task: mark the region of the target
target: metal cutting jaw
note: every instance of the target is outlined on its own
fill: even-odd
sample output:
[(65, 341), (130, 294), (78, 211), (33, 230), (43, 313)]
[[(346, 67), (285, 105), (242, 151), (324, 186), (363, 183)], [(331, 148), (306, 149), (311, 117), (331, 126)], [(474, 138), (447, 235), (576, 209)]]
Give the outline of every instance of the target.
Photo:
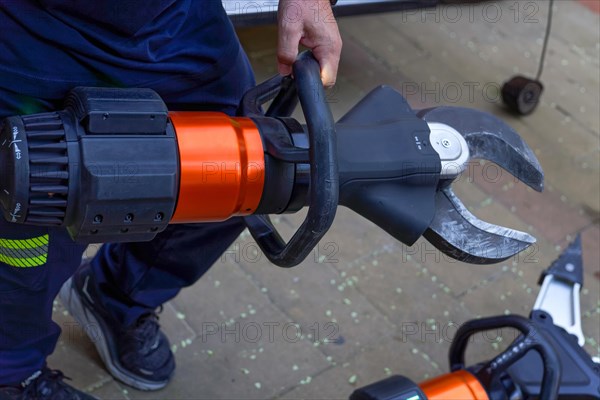
[(436, 209), (434, 218), (424, 234), (425, 238), (443, 252), (451, 257), (464, 262), (479, 264), (493, 264), (509, 258), (531, 246), (537, 240), (529, 234), (483, 221), (471, 214), (451, 189), (450, 183), (465, 169), (468, 160), (481, 159), (493, 162), (536, 191), (542, 192), (544, 184), (544, 175), (539, 162), (533, 152), (520, 136), (506, 123), (492, 115), (478, 110), (455, 107), (438, 107), (419, 111), (418, 115), (429, 124), (432, 133), (430, 138), (432, 146), (438, 151), (442, 160), (442, 173), (439, 190), (436, 195)]

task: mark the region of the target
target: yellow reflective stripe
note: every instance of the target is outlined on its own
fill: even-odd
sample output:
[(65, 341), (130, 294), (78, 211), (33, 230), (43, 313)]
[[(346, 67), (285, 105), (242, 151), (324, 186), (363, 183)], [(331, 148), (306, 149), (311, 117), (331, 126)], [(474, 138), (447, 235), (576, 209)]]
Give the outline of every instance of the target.
[(48, 244), (49, 237), (48, 234), (34, 238), (26, 239), (18, 239), (13, 240), (7, 239), (0, 239), (0, 247), (11, 249), (28, 249), (40, 247)]
[(31, 267), (35, 267), (43, 265), (47, 262), (47, 256), (49, 237), (47, 234), (42, 236), (25, 239), (4, 239), (0, 238), (0, 262), (15, 267), (21, 267), (26, 268)]
[(44, 265), (47, 261), (47, 253), (36, 257), (20, 258), (10, 257), (0, 253), (0, 261), (8, 265), (16, 267), (34, 267)]

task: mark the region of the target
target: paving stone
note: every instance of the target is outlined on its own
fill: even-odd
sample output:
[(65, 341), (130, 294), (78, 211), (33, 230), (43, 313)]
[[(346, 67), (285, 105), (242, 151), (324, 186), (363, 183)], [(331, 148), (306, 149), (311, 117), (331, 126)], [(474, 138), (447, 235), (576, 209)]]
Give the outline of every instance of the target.
[[(457, 298), (465, 295), (469, 289), (476, 287), (480, 282), (491, 279), (502, 272), (502, 266), (510, 265), (514, 263), (528, 267), (532, 263), (537, 263), (538, 259), (534, 256), (538, 253), (538, 248), (534, 247), (514, 256), (505, 262), (493, 265), (473, 265), (460, 262), (445, 255), (424, 239), (420, 239), (412, 248), (401, 247), (401, 252), (409, 256), (416, 262), (425, 266), (442, 283), (449, 289), (451, 294)], [(536, 237), (538, 232), (533, 232), (523, 222), (504, 206), (495, 202), (492, 197), (488, 197), (472, 208), (472, 212), (482, 220), (521, 230), (528, 231)]]
[[(455, 19), (456, 10), (450, 10), (454, 5), (440, 7), (433, 14), (428, 10), (400, 14), (394, 13), (381, 16), (401, 34), (406, 32), (419, 47), (427, 49), (436, 58), (448, 58), (452, 65), (466, 63), (463, 77), (482, 76), (495, 79), (500, 83), (507, 79), (509, 74), (519, 72), (532, 75), (536, 67), (537, 58), (541, 51), (547, 8), (545, 1), (512, 3), (476, 4), (464, 6)], [(545, 69), (545, 97), (561, 91), (568, 93), (569, 82), (576, 82), (589, 77), (597, 86), (598, 78), (589, 64), (597, 64), (598, 54), (595, 37), (598, 25), (597, 15), (573, 9), (581, 7), (574, 2), (564, 2), (556, 5), (555, 23)], [(597, 93), (591, 94), (584, 92), (576, 99), (569, 99), (578, 110), (580, 101), (587, 105), (595, 103), (591, 101)], [(588, 23), (575, 32), (568, 28), (576, 20), (577, 24)], [(500, 8), (499, 18), (491, 18), (490, 9)], [(489, 82), (489, 80), (475, 79), (479, 82)], [(525, 10), (526, 6), (535, 9)], [(459, 54), (466, 58), (462, 61)], [(475, 72), (477, 66), (482, 67)], [(555, 76), (560, 73), (560, 78)]]
[[(395, 65), (389, 61), (397, 59), (394, 55), (397, 48), (402, 50), (404, 54), (400, 59), (406, 62), (412, 62), (416, 63), (420, 60), (425, 60), (426, 52), (412, 47), (411, 42), (400, 35), (393, 35), (392, 43), (387, 43), (378, 37), (385, 31), (386, 35), (390, 30), (380, 30), (378, 34), (373, 28), (377, 25), (381, 26), (381, 20), (377, 17), (359, 17), (340, 20), (340, 30), (346, 39), (344, 45), (340, 72), (346, 79), (367, 92), (382, 84), (389, 85), (403, 92), (411, 104), (420, 104), (421, 102), (412, 98), (414, 92), (402, 88), (413, 87), (405, 84), (411, 79), (403, 73), (401, 66)], [(386, 49), (383, 54), (377, 51), (380, 46), (385, 46)], [(365, 28), (357, 32), (355, 27), (359, 24)]]
[(520, 283), (524, 283), (531, 287), (536, 287), (541, 272), (545, 269), (557, 258), (560, 253), (560, 248), (549, 241), (545, 236), (545, 232), (529, 225), (518, 216), (507, 210), (505, 206), (493, 201), (492, 202), (474, 212), (481, 219), (492, 222), (496, 222), (508, 227), (529, 233), (536, 239), (536, 243), (520, 253), (515, 255), (501, 263), (489, 267), (506, 269), (510, 270), (519, 279)]
[(534, 303), (537, 292), (527, 290), (530, 286), (516, 275), (508, 271), (490, 280), (482, 282), (478, 287), (471, 290), (465, 294), (463, 301), (466, 308), (476, 315), (484, 317), (488, 316), (508, 314), (509, 313), (527, 316), (532, 308)]
[(428, 274), (435, 278), (438, 285), (443, 285), (442, 289), (455, 298), (461, 298), (470, 289), (477, 286), (481, 282), (501, 273), (499, 265), (475, 265), (463, 263), (451, 258), (435, 248), (433, 245), (424, 239), (420, 239), (416, 244), (411, 247), (401, 247), (400, 253), (417, 263), (427, 270)]
[[(352, 266), (345, 270), (345, 275), (353, 278), (356, 287), (378, 306), (388, 316), (390, 320), (399, 326), (404, 322), (421, 321), (428, 319), (444, 320), (449, 316), (459, 319), (465, 316), (464, 310), (461, 309), (459, 302), (451, 297), (451, 293), (441, 281), (441, 276), (431, 272), (431, 263), (419, 263), (414, 255), (404, 255), (400, 252), (392, 252), (379, 254), (371, 259)], [(435, 307), (430, 306), (435, 303)]]
[(258, 264), (253, 265), (242, 261), (240, 265), (262, 285), (268, 289), (267, 293), (271, 300), (288, 315), (291, 320), (299, 324), (300, 330), (325, 354), (339, 360), (349, 357), (361, 347), (391, 334), (393, 327), (365, 296), (355, 289), (355, 279), (351, 276), (344, 276), (329, 264), (316, 262), (309, 258), (299, 266), (289, 270), (273, 270), (273, 266)]
[[(193, 330), (198, 336), (202, 336), (207, 324), (219, 324), (235, 320), (248, 313), (252, 309), (256, 310), (269, 303), (269, 299), (261, 290), (234, 261), (244, 258), (254, 260), (254, 252), (258, 249), (255, 243), (246, 236), (237, 240), (234, 244), (196, 284), (183, 290), (173, 301), (179, 319), (183, 319)], [(267, 263), (261, 252), (255, 256), (262, 258), (262, 263)], [(268, 265), (274, 272), (276, 267)]]
[[(457, 23), (443, 18), (439, 24), (418, 14), (407, 18), (394, 14), (382, 15), (382, 19), (389, 22), (389, 29), (396, 29), (399, 35), (407, 31), (419, 47), (427, 49), (431, 54), (431, 58), (403, 66), (402, 72), (409, 77), (409, 81), (419, 83), (425, 101), (467, 106), (493, 112), (515, 127), (535, 151), (547, 172), (546, 180), (567, 195), (597, 211), (599, 206), (598, 199), (598, 112), (579, 112), (593, 104), (598, 104), (598, 77), (593, 66), (598, 64), (598, 51), (595, 38), (598, 27), (598, 17), (582, 11), (579, 6), (562, 2), (556, 18), (558, 25), (566, 26), (581, 14), (583, 18), (590, 18), (590, 24), (575, 33), (569, 29), (561, 31), (556, 27), (553, 33), (544, 81), (553, 87), (544, 92), (540, 109), (527, 118), (517, 118), (503, 111), (499, 94), (483, 89), (487, 86), (499, 88), (512, 74), (534, 70), (544, 30), (537, 24), (525, 23), (521, 17), (515, 23), (510, 16), (513, 3), (497, 3), (503, 10), (503, 20), (490, 24), (482, 16), (482, 10), (490, 6), (486, 4), (468, 6), (476, 16), (472, 21), (468, 12)], [(456, 86), (462, 87), (469, 82), (480, 84), (472, 97), (469, 90), (462, 90), (456, 99), (445, 89)], [(394, 66), (400, 64), (402, 57), (389, 59)], [(592, 119), (586, 123), (578, 119), (581, 114)], [(583, 101), (570, 112), (565, 110), (579, 101)], [(544, 10), (543, 2), (529, 4)], [(578, 71), (582, 63), (589, 66), (585, 71)], [(445, 65), (442, 73), (438, 67), (440, 60)], [(538, 20), (543, 21), (545, 17), (540, 12)], [(593, 97), (582, 99), (590, 91)], [(575, 42), (571, 36), (581, 35)], [(569, 60), (576, 56), (575, 62)]]
[(430, 378), (432, 373), (440, 374), (446, 371), (444, 366), (440, 368), (432, 368), (432, 364), (422, 356), (419, 350), (391, 338), (386, 338), (371, 346), (364, 348), (355, 356), (344, 363), (339, 363), (319, 375), (308, 380), (306, 379), (294, 389), (280, 396), (281, 399), (347, 399), (354, 390), (361, 387), (375, 382), (393, 375), (401, 375), (418, 382)]
[(398, 242), (394, 238), (382, 229), (363, 217), (357, 214), (353, 211), (344, 207), (339, 207), (333, 225), (320, 243), (319, 247), (320, 251), (319, 257), (322, 261), (326, 261), (335, 266), (347, 264), (355, 263), (359, 260), (367, 258), (372, 255), (387, 251)]
[[(582, 232), (582, 245), (584, 268), (585, 273), (584, 278), (584, 288), (588, 289), (591, 297), (597, 300), (596, 305), (600, 307), (600, 228), (597, 224), (592, 226)], [(569, 239), (573, 241), (574, 237)], [(592, 309), (593, 307), (593, 299), (592, 301)], [(567, 245), (566, 242), (563, 247)]]
[(442, 277), (431, 272), (430, 264), (418, 264), (412, 260), (404, 259), (400, 253), (384, 253), (347, 268), (344, 272), (354, 280), (354, 286), (370, 299), (385, 316), (396, 326), (395, 337), (399, 341), (422, 347), (422, 352), (438, 363), (445, 361), (447, 348), (443, 345), (448, 345), (458, 325), (475, 316), (461, 306), (460, 301), (451, 296), (451, 292), (442, 281)]
[(241, 319), (227, 326), (223, 324), (215, 324), (215, 330), (178, 351), (178, 367), (172, 382), (162, 391), (155, 393), (130, 390), (128, 396), (132, 399), (153, 399), (157, 398), (180, 399), (262, 399), (270, 398), (296, 385), (307, 376), (316, 375), (330, 365), (326, 358), (311, 342), (296, 335), (296, 330), (291, 321), (274, 306), (267, 304), (245, 319)]
[[(116, 380), (111, 380), (90, 391), (90, 394), (99, 399), (104, 400), (130, 400), (130, 391), (135, 393), (135, 389), (128, 388), (126, 385), (119, 384)], [(158, 398), (158, 394), (155, 394), (156, 398)]]
[(488, 193), (483, 191), (469, 179), (468, 173), (460, 176), (452, 183), (452, 189), (454, 192), (468, 209), (472, 212), (493, 200)]
[(546, 192), (554, 191), (558, 193), (557, 197), (563, 202), (590, 212), (592, 219), (598, 212), (598, 195), (599, 191), (597, 177), (599, 172), (597, 151), (598, 147), (598, 138), (585, 130), (556, 110), (551, 111), (531, 116), (535, 118), (524, 120), (510, 120), (510, 124), (524, 137), (537, 156), (545, 172)]
[(496, 201), (501, 203), (510, 209), (512, 213), (518, 216), (525, 222), (535, 227), (554, 243), (559, 243), (567, 234), (578, 231), (591, 223), (590, 219), (566, 203), (566, 197), (560, 193), (554, 192), (537, 193), (526, 186), (504, 171), (500, 170), (494, 164), (486, 163), (482, 166), (478, 163), (474, 163), (472, 170), (472, 175), (476, 184)]
[(61, 327), (62, 332), (54, 352), (48, 359), (48, 364), (51, 368), (61, 370), (64, 374), (72, 379), (72, 384), (79, 389), (91, 389), (112, 380), (110, 374), (106, 371), (93, 343), (89, 338), (86, 333), (68, 313), (59, 301), (55, 301), (53, 316), (54, 321)]
[(175, 308), (172, 302), (169, 302), (163, 305), (163, 311), (160, 315), (160, 320), (161, 328), (168, 338), (171, 344), (173, 349), (181, 348), (188, 344), (197, 338), (197, 334), (187, 322), (185, 318), (185, 314)]
[(584, 312), (582, 318), (582, 329), (584, 336), (586, 339), (585, 348), (591, 356), (600, 358), (600, 307), (592, 312)]
[[(507, 77), (497, 73), (503, 63), (490, 64), (479, 55), (485, 52), (479, 47), (481, 38), (487, 38), (493, 30), (487, 29), (480, 24), (477, 28), (478, 32), (469, 32), (473, 25), (466, 17), (459, 23), (440, 23), (428, 22), (426, 16), (424, 21), (418, 16), (414, 18), (396, 14), (381, 15), (383, 22), (382, 26), (396, 31), (398, 35), (408, 35), (418, 48), (426, 49), (429, 56), (415, 62), (403, 64), (403, 57), (390, 58), (388, 62), (398, 67), (409, 77), (408, 84), (411, 91), (418, 87), (422, 103), (440, 105), (465, 106), (489, 110), (497, 110), (500, 100), (497, 92), (501, 84), (496, 76)], [(439, 62), (444, 65), (443, 71), (439, 67)]]
[[(593, 110), (592, 104), (598, 104), (598, 92), (593, 90), (582, 92), (576, 87), (576, 83), (585, 83), (587, 88), (597, 86), (600, 79), (593, 71), (593, 66), (599, 66), (599, 60), (597, 42), (593, 32), (597, 32), (599, 24), (598, 15), (582, 9), (581, 5), (576, 2), (562, 2), (557, 4), (555, 16), (552, 45), (553, 50), (547, 65), (555, 68), (556, 72), (547, 70), (548, 76), (553, 76), (554, 79), (546, 79), (549, 86), (545, 89), (553, 93), (558, 93), (564, 100), (560, 103), (570, 115), (598, 133), (598, 113)], [(586, 25), (574, 32), (568, 27), (575, 23)], [(579, 96), (573, 96), (573, 92), (578, 92)], [(546, 16), (541, 16), (543, 22)]]

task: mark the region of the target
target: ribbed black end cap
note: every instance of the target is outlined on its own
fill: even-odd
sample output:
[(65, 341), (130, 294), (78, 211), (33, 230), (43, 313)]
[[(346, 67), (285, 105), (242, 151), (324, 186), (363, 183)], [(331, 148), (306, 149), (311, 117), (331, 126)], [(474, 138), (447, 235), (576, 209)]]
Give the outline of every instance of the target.
[(11, 117), (4, 120), (0, 129), (0, 202), (3, 214), (8, 222), (57, 226), (63, 224), (67, 206), (68, 184), (69, 179), (67, 145), (62, 121), (58, 113), (46, 113), (20, 117)]
[(29, 161), (27, 138), (23, 122), (20, 117), (11, 117), (5, 119), (1, 122), (0, 133), (0, 202), (5, 219), (10, 222), (23, 223), (27, 214), (29, 186)]

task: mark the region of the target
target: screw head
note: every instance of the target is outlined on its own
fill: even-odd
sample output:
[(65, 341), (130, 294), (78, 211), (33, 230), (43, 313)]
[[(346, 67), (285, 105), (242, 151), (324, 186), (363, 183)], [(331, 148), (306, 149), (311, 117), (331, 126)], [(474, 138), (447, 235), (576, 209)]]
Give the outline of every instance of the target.
[(565, 266), (565, 269), (569, 272), (573, 272), (575, 270), (575, 266), (571, 263), (567, 263)]
[(451, 146), (451, 141), (448, 139), (442, 139), (441, 143), (443, 147), (448, 148)]

